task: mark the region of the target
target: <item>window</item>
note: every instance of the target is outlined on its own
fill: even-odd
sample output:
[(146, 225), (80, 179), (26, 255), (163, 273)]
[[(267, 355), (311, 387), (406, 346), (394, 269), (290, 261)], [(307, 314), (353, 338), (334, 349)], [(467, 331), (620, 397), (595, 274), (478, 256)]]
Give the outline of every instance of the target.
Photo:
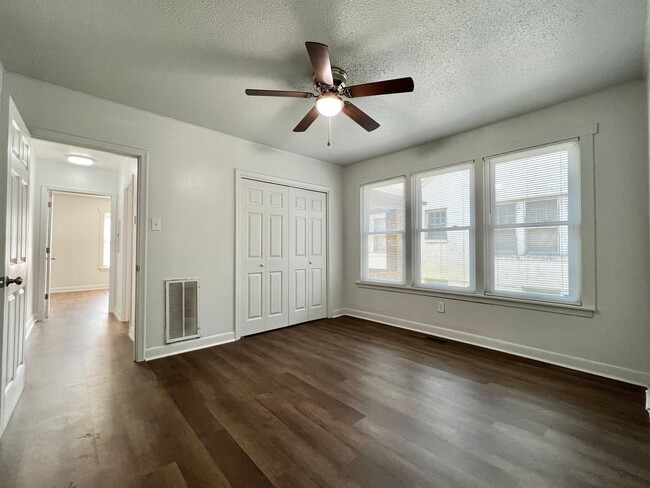
[(489, 158), (489, 190), (490, 196), (488, 226), (488, 275), (487, 292), (496, 295), (519, 297), (574, 303), (580, 303), (580, 260), (581, 256), (579, 167), (580, 161), (578, 140)]
[[(483, 158), (484, 164), (476, 166), (475, 161), (453, 164), (361, 186), (362, 230), (361, 287), (389, 290), (398, 287), (400, 292), (420, 295), (445, 296), (456, 295), (457, 299), (473, 302), (498, 304), (585, 316), (593, 315), (595, 304), (594, 166), (592, 157), (593, 131), (558, 142), (509, 152)], [(581, 155), (581, 141), (586, 144)], [(475, 201), (480, 193), (482, 201)]]
[[(425, 211), (425, 220), (428, 229), (442, 228), (446, 228), (447, 224), (447, 209), (429, 209)], [(426, 237), (427, 240), (447, 240), (447, 233), (444, 229), (443, 231), (431, 231), (427, 232)]]
[(109, 269), (110, 265), (110, 253), (111, 231), (111, 215), (109, 211), (100, 213), (101, 218), (100, 223), (101, 228), (100, 255), (100, 269)]
[(415, 282), (418, 286), (465, 291), (474, 291), (474, 237), (473, 214), (473, 164), (464, 163), (440, 169), (417, 174), (414, 179), (417, 214), (415, 221), (416, 231)]
[(405, 284), (405, 257), (404, 253), (405, 231), (405, 206), (404, 177), (394, 179), (366, 185), (361, 188), (362, 199), (363, 257), (363, 280), (369, 281), (383, 282), (397, 284)]

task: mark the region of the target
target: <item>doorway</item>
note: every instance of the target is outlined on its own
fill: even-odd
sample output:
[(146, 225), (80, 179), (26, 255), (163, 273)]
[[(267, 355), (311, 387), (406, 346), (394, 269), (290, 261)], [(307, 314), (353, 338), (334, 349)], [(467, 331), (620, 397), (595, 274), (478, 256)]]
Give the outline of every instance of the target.
[[(33, 280), (37, 289), (34, 294), (38, 320), (47, 320), (50, 316), (50, 304), (55, 296), (57, 303), (67, 303), (63, 309), (72, 312), (83, 308), (81, 301), (103, 294), (107, 297), (105, 311), (122, 323), (130, 338), (136, 343), (137, 292), (136, 277), (138, 238), (138, 187), (139, 159), (112, 152), (34, 138), (34, 210), (34, 247), (34, 260), (39, 263)], [(134, 359), (138, 360), (137, 348), (134, 348)], [(80, 302), (77, 307), (68, 305), (76, 301)], [(95, 299), (93, 310), (99, 310)], [(56, 318), (61, 319), (59, 310)]]
[(44, 305), (44, 318), (49, 318), (51, 298), (53, 294), (101, 290), (109, 291), (110, 280), (112, 237), (112, 196), (103, 194), (80, 193), (47, 189), (48, 216), (45, 257), (46, 263)]

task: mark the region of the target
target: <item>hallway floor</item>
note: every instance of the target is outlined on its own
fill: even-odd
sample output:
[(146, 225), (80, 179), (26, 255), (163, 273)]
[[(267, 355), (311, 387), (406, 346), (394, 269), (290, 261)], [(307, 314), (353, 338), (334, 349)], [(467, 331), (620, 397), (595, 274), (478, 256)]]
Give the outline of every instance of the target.
[(37, 324), (28, 342), (27, 387), (0, 444), (0, 486), (10, 488), (212, 488), (425, 488), (429, 487), (478, 488), (622, 487), (641, 488), (650, 486), (650, 429), (642, 389), (461, 344), (429, 338), (420, 334), (348, 317), (329, 319), (248, 337), (241, 341), (139, 364), (132, 362), (132, 344), (126, 326), (108, 315), (105, 291), (54, 295), (51, 320)]

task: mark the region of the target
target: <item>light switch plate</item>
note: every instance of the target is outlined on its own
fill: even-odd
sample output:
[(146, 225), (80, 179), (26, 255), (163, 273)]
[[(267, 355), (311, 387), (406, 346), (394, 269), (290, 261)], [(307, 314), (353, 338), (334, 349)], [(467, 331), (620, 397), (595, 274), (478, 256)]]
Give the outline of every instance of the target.
[(438, 302), (437, 311), (440, 313), (444, 313), (445, 311), (445, 302), (441, 301)]
[(154, 231), (161, 231), (162, 229), (161, 219), (159, 218), (152, 218), (151, 221), (151, 230)]

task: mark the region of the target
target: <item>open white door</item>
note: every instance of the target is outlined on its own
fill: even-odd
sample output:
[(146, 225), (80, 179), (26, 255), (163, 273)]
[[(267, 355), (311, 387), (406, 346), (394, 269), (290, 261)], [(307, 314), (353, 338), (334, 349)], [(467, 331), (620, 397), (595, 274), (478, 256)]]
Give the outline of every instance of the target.
[(2, 360), (0, 364), (1, 379), (0, 402), (0, 434), (4, 430), (17, 404), (25, 385), (25, 359), (26, 291), (28, 244), (29, 184), (29, 172), (31, 160), (31, 139), (28, 131), (13, 102), (9, 100), (9, 111), (7, 158), (7, 193), (5, 225), (6, 230), (5, 267), (1, 283), (4, 288), (2, 316)]
[(45, 257), (46, 261), (45, 272), (44, 318), (49, 319), (50, 305), (52, 266), (52, 260), (54, 259), (52, 255), (53, 250), (52, 247), (52, 233), (53, 211), (53, 198), (52, 191), (47, 190), (47, 231), (46, 242)]

